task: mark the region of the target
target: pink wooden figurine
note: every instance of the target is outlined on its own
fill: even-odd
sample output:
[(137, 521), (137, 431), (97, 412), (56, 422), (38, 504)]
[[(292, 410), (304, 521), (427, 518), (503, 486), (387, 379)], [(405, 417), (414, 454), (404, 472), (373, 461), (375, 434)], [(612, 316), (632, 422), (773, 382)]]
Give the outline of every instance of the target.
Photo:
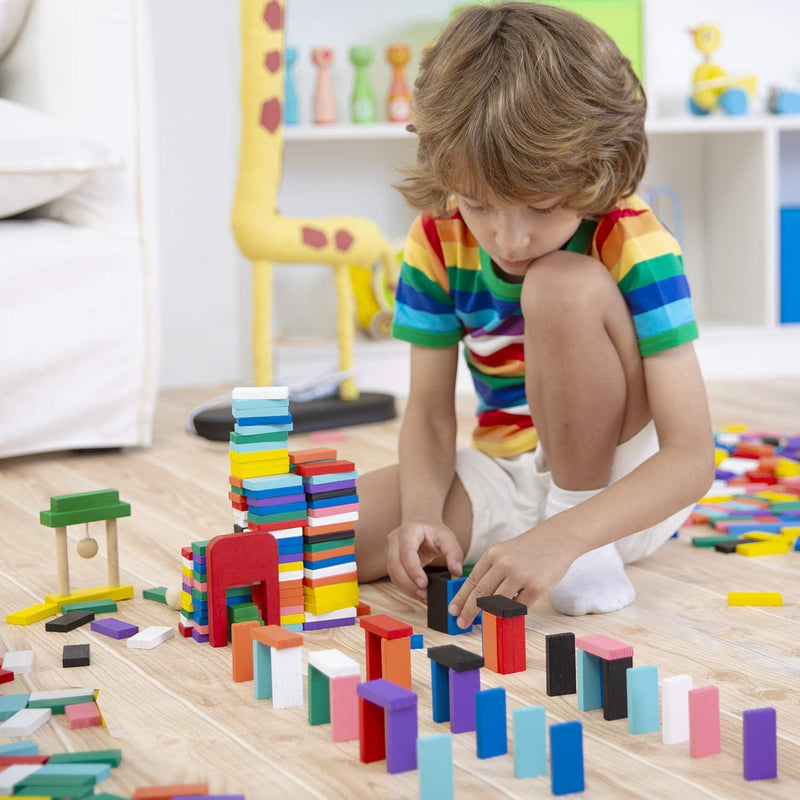
[(387, 102), (387, 119), (392, 122), (408, 122), (410, 118), (410, 95), (404, 71), (411, 57), (411, 48), (405, 45), (390, 45), (386, 50), (387, 59), (394, 69)]
[(336, 124), (336, 99), (333, 87), (330, 68), (334, 59), (334, 50), (330, 47), (317, 47), (312, 49), (312, 61), (318, 68), (317, 81), (313, 101), (313, 119), (315, 124)]

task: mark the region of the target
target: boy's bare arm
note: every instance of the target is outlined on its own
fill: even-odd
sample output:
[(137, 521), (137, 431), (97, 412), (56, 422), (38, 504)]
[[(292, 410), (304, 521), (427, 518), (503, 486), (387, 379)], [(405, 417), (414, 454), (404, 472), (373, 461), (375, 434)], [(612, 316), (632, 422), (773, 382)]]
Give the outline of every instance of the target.
[(585, 502), (548, 520), (515, 538), (491, 547), (480, 560), (451, 605), (451, 612), (459, 615), (462, 626), (466, 626), (477, 613), (476, 598), (487, 595), (502, 594), (530, 605), (559, 581), (574, 560), (584, 553), (656, 524), (700, 498), (709, 487), (714, 475), (713, 439), (705, 388), (692, 344), (688, 343), (643, 359), (649, 402), (659, 439), (660, 450), (631, 473)]
[(387, 545), (387, 564), (390, 577), (405, 592), (423, 596), (427, 580), (423, 567), (437, 556), (445, 556), (449, 568), (459, 572), (463, 554), (453, 534), (445, 525), (442, 518), (444, 504), (455, 474), (456, 425), (455, 404), (455, 386), (458, 361), (458, 347), (428, 348), (411, 345), (411, 376), (409, 397), (400, 432), (399, 455), (401, 506), (401, 526), (390, 533)]

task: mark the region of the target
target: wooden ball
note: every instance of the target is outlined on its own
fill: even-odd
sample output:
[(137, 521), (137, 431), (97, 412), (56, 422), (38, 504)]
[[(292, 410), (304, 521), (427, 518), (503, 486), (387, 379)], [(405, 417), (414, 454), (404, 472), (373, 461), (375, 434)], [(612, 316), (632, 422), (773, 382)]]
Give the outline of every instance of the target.
[(177, 610), (180, 608), (180, 590), (172, 587), (171, 587), (166, 590), (165, 598), (167, 606), (172, 609)]
[(96, 540), (90, 537), (85, 537), (80, 540), (77, 545), (77, 554), (83, 558), (89, 559), (95, 556), (98, 551), (98, 544)]

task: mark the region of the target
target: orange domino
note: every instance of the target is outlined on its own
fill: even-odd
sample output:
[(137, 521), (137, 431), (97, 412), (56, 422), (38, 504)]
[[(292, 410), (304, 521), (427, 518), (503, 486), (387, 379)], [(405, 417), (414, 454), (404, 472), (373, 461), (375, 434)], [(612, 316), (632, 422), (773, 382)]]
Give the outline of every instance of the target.
[(340, 532), (354, 532), (353, 521), (341, 522), (328, 525), (312, 526), (303, 526), (303, 535), (308, 537), (313, 540), (315, 535), (322, 535), (327, 533)]
[(357, 570), (353, 572), (339, 575), (334, 575), (321, 578), (310, 578), (304, 577), (302, 580), (303, 586), (309, 587), (314, 589), (336, 584), (340, 583), (344, 583), (357, 580)]
[(411, 676), (410, 636), (392, 639), (381, 638), (382, 678), (412, 690)]
[(350, 545), (325, 551), (313, 552), (304, 551), (303, 556), (303, 560), (312, 562), (344, 555), (355, 554), (355, 545)]
[(240, 682), (253, 680), (253, 640), (251, 631), (256, 628), (261, 627), (260, 622), (256, 620), (250, 620), (233, 623), (231, 627), (232, 651), (232, 678), (234, 682)]
[(285, 629), (278, 625), (266, 625), (253, 631), (253, 640), (278, 650), (302, 646), (303, 642), (303, 636), (299, 633)]
[(497, 617), (494, 615), (484, 610), (482, 617), (482, 631), (483, 655), (486, 668), (494, 672), (499, 672), (497, 639)]
[(291, 464), (301, 464), (316, 461), (331, 460), (336, 460), (337, 456), (337, 450), (330, 448), (307, 448), (309, 449), (298, 450), (289, 452), (289, 460)]
[(174, 797), (197, 795), (208, 795), (208, 783), (195, 783), (190, 784), (163, 785), (147, 787), (141, 787), (132, 794), (132, 800), (170, 800)]

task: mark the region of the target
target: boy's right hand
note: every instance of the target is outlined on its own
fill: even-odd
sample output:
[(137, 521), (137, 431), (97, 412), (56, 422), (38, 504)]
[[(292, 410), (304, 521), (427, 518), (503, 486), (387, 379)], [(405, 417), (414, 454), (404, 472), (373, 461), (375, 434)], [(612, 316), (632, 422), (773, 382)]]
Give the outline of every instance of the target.
[(441, 521), (436, 519), (421, 518), (403, 524), (389, 533), (387, 541), (387, 571), (393, 583), (404, 592), (425, 601), (427, 593), (428, 578), (423, 568), (442, 556), (450, 573), (455, 577), (461, 576), (464, 553), (452, 530)]

